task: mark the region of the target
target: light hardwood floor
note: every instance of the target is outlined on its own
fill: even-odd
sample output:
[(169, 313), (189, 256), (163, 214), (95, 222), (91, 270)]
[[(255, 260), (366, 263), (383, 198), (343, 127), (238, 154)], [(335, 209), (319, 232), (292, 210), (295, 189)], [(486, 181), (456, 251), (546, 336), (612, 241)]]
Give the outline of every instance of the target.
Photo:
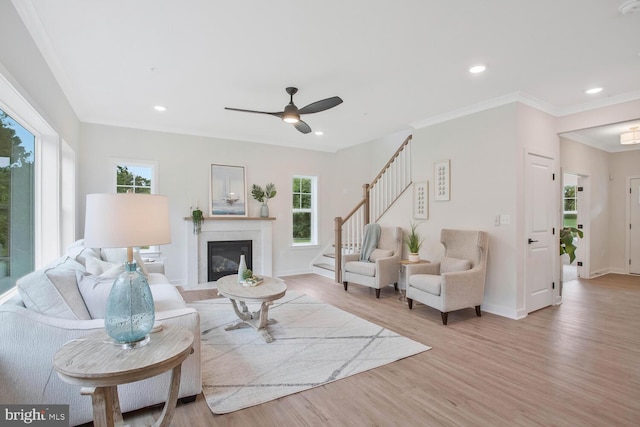
[[(212, 415), (201, 394), (194, 403), (178, 405), (172, 425), (176, 427), (212, 426), (565, 426), (640, 426), (640, 277), (611, 274), (590, 280), (577, 280), (565, 284), (563, 304), (537, 311), (519, 322), (486, 313), (478, 319), (473, 309), (450, 313), (448, 326), (442, 326), (439, 312), (420, 304), (409, 310), (392, 287), (382, 290), (380, 299), (375, 298), (373, 289), (351, 284), (347, 293), (341, 285), (315, 274), (284, 277), (290, 290), (305, 293), (418, 341), (433, 347), (430, 351), (320, 387), (226, 415)], [(152, 408), (125, 415), (125, 421), (148, 422), (159, 415), (160, 409)], [(185, 291), (184, 295), (189, 301), (216, 297), (215, 291)]]

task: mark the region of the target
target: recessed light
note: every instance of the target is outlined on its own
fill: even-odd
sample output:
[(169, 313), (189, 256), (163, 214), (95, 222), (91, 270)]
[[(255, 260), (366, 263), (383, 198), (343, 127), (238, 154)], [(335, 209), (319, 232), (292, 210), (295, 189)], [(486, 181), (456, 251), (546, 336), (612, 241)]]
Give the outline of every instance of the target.
[(315, 135), (316, 135), (320, 136), (324, 134), (324, 132), (322, 131), (315, 131)]
[(486, 70), (486, 66), (481, 64), (479, 64), (477, 65), (472, 66), (469, 68), (469, 72), (475, 74), (483, 72)]
[(161, 105), (158, 105), (154, 106), (154, 108), (156, 111), (162, 112), (166, 111), (166, 107)]
[(604, 89), (600, 87), (593, 87), (595, 88), (591, 88), (585, 91), (585, 93), (590, 94), (596, 94), (602, 91)]

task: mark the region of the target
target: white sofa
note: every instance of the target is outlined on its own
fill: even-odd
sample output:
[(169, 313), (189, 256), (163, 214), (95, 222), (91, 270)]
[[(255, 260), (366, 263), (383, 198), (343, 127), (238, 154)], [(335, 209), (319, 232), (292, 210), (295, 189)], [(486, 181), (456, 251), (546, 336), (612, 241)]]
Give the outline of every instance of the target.
[[(67, 255), (38, 270), (23, 277), (17, 283), (18, 293), (0, 306), (0, 404), (70, 404), (70, 426), (92, 421), (91, 396), (80, 396), (80, 387), (66, 383), (59, 378), (52, 365), (53, 356), (66, 342), (104, 328), (104, 309), (110, 285), (123, 266), (124, 251), (116, 250), (101, 250), (84, 248), (79, 240), (67, 250)], [(143, 263), (142, 270), (147, 274), (156, 307), (156, 322), (188, 328), (194, 335), (194, 353), (183, 362), (179, 397), (188, 400), (202, 391), (201, 373), (199, 316), (196, 310), (188, 307), (177, 289), (169, 283), (163, 272), (147, 271)], [(164, 402), (169, 388), (170, 372), (156, 377), (123, 385), (118, 388), (122, 412), (126, 412)]]

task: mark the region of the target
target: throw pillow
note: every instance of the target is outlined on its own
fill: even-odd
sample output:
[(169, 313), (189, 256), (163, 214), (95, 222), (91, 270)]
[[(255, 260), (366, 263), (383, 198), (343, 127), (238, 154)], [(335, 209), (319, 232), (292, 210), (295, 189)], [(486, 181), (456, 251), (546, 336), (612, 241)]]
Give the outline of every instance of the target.
[(124, 272), (124, 263), (113, 263), (101, 260), (97, 258), (86, 258), (86, 271), (91, 275), (101, 276), (102, 277), (114, 279)]
[(29, 309), (48, 316), (76, 320), (87, 320), (91, 318), (78, 289), (78, 275), (82, 275), (84, 270), (83, 266), (69, 257), (64, 257), (47, 267), (33, 272), (23, 277), (17, 281), (16, 285), (25, 305)]
[(107, 277), (92, 275), (85, 275), (78, 280), (78, 287), (83, 299), (89, 314), (92, 319), (101, 319), (105, 317), (107, 300), (113, 284), (116, 279)]
[(471, 269), (471, 261), (466, 259), (460, 259), (446, 256), (441, 258), (440, 265), (440, 273), (442, 274), (450, 272), (463, 271)]
[(393, 256), (394, 252), (393, 250), (375, 249), (374, 249), (371, 254), (369, 258), (369, 261), (374, 262), (378, 259)]

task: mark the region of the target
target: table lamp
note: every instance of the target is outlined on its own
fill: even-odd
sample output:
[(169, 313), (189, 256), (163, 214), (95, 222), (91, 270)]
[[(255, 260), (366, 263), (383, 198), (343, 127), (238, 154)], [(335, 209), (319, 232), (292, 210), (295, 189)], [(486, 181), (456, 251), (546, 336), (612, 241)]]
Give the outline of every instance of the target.
[(168, 200), (164, 195), (128, 194), (88, 194), (86, 200), (86, 209), (84, 246), (94, 248), (127, 248), (127, 259), (124, 272), (116, 279), (108, 296), (105, 318), (105, 328), (108, 335), (118, 344), (126, 348), (132, 348), (146, 344), (149, 340), (149, 335), (155, 320), (155, 311), (153, 299), (146, 277), (137, 270), (137, 266), (133, 259), (133, 247), (166, 244), (171, 242)]

